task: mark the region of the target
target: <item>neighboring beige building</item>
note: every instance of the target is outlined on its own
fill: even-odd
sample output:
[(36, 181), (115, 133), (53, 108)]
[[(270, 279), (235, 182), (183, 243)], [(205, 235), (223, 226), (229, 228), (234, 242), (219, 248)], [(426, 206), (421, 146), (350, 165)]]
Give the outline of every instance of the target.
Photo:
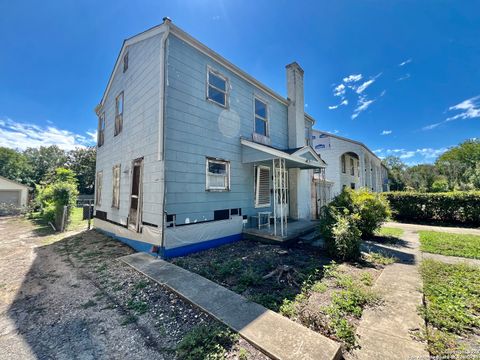
[(368, 188), (375, 192), (389, 191), (387, 173), (385, 167), (381, 164), (381, 159), (377, 156), (366, 146), (363, 143), (323, 131), (316, 130), (312, 130), (312, 146), (315, 150), (327, 164), (325, 172), (325, 177), (326, 181), (323, 182), (321, 191), (327, 202), (336, 195), (345, 187), (356, 189), (363, 187)]
[(0, 206), (4, 205), (11, 206), (19, 208), (27, 206), (28, 198), (29, 187), (25, 185), (8, 179), (0, 176)]

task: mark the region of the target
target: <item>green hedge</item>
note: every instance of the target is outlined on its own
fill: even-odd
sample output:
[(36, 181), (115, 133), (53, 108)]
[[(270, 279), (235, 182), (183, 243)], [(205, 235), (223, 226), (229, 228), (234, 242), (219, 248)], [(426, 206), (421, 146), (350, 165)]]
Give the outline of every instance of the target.
[(433, 193), (401, 192), (394, 192), (384, 193), (390, 204), (392, 214), (394, 218), (401, 221), (424, 222), (439, 222), (464, 224), (480, 226), (480, 192), (455, 192)]

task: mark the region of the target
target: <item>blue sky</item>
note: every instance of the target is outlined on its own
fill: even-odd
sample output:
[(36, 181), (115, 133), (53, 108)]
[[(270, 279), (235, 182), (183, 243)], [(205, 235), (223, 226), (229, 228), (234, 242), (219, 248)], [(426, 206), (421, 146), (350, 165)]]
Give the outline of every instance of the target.
[(480, 1), (394, 1), (222, 1), (214, 0), (180, 1), (48, 1), (0, 0), (0, 145), (21, 148), (56, 143), (66, 149), (91, 143), (97, 122), (93, 109), (100, 99), (123, 40), (161, 22), (164, 16), (170, 16), (174, 23), (282, 95), (286, 94), (285, 65), (296, 60), (305, 70), (305, 110), (317, 120), (316, 128), (329, 131), (364, 142), (381, 157), (390, 154), (401, 156), (406, 163), (432, 162), (442, 151), (466, 139), (480, 136)]

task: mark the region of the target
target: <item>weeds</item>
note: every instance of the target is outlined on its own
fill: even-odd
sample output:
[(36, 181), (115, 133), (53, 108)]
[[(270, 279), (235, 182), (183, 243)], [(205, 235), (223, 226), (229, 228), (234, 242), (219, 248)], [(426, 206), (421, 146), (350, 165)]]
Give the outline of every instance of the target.
[(212, 359), (224, 359), (227, 351), (234, 343), (237, 339), (237, 335), (232, 332), (225, 327), (220, 325), (202, 325), (195, 328), (188, 333), (177, 346), (176, 351), (177, 357), (182, 360)]

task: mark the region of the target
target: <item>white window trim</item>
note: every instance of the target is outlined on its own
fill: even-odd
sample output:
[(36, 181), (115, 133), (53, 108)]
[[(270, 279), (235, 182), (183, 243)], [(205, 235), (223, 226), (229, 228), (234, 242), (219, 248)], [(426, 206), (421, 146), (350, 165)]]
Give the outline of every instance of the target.
[[(265, 138), (270, 138), (270, 125), (269, 116), (270, 112), (269, 103), (264, 99), (256, 95), (254, 97), (253, 106), (253, 110), (254, 116), (253, 123), (254, 133)], [(262, 134), (256, 132), (256, 121), (257, 115), (255, 109), (255, 100), (257, 100), (265, 104), (267, 117), (265, 118), (260, 117), (262, 116), (258, 116), (260, 119), (265, 121), (266, 123), (266, 135)]]
[[(208, 65), (207, 66), (206, 91), (206, 97), (207, 101), (209, 101), (223, 108), (229, 109), (229, 80), (227, 77), (217, 70)], [(225, 94), (225, 104), (222, 104), (209, 97), (209, 91), (208, 91), (210, 86), (218, 91), (219, 91)], [(210, 85), (209, 78), (210, 80), (210, 73), (212, 73), (216, 76), (219, 77), (225, 81), (225, 91), (214, 86), (215, 85)]]
[[(121, 164), (116, 164), (112, 169), (112, 208), (119, 209), (120, 207), (120, 195), (121, 175)], [(116, 183), (115, 173), (116, 169), (118, 169), (118, 187)], [(118, 192), (117, 195), (117, 199), (115, 199), (115, 191), (116, 187)], [(114, 201), (117, 200), (116, 202)]]
[[(206, 160), (205, 175), (206, 173), (206, 188), (205, 186), (206, 191), (213, 192), (226, 192), (230, 191), (231, 187), (231, 174), (230, 161), (229, 161), (222, 159), (207, 157)], [(226, 187), (214, 187), (210, 186), (209, 181), (209, 176), (219, 176), (226, 177), (222, 175), (212, 174), (209, 173), (209, 164), (210, 162), (214, 163), (225, 164), (226, 166), (226, 173), (227, 183)]]
[(96, 206), (101, 206), (103, 181), (103, 171), (98, 171), (96, 175), (95, 192), (95, 202)]
[(259, 198), (259, 194), (258, 189), (259, 185), (258, 183), (259, 181), (260, 169), (268, 170), (269, 176), (269, 185), (270, 183), (271, 175), (271, 171), (270, 167), (266, 166), (259, 165), (255, 167), (254, 186), (255, 206), (255, 208), (266, 208), (271, 206), (271, 200), (270, 185), (268, 190), (269, 196), (269, 200), (268, 204), (259, 204), (258, 202)]

